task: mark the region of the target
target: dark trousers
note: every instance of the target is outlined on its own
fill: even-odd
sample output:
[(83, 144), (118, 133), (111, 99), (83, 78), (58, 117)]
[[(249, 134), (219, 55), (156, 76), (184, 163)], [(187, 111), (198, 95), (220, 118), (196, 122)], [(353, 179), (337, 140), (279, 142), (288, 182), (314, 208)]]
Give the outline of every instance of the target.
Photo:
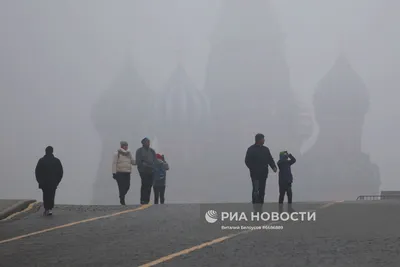
[(285, 195), (286, 193), (288, 198), (288, 203), (292, 203), (292, 184), (290, 183), (279, 183), (279, 202), (280, 204), (283, 203)]
[(126, 195), (128, 192), (130, 188), (131, 173), (124, 173), (120, 172), (116, 174), (116, 179), (118, 186), (119, 191), (119, 195), (120, 199), (124, 200)]
[(164, 204), (165, 200), (165, 191), (166, 187), (165, 185), (161, 186), (158, 185), (154, 186), (153, 185), (154, 197), (154, 204), (158, 204), (160, 200), (161, 205), (162, 204)]
[(56, 191), (57, 188), (54, 186), (44, 186), (43, 188), (42, 186), (43, 198), (43, 205), (45, 210), (50, 210), (54, 208), (55, 195)]
[(140, 203), (143, 204), (148, 204), (150, 201), (151, 191), (153, 183), (153, 174), (151, 173), (142, 173), (144, 172), (140, 173), (141, 181), (141, 190)]
[(252, 203), (255, 204), (255, 203), (259, 204), (263, 204), (264, 202), (265, 193), (266, 183), (267, 177), (253, 177), (251, 178), (252, 182)]

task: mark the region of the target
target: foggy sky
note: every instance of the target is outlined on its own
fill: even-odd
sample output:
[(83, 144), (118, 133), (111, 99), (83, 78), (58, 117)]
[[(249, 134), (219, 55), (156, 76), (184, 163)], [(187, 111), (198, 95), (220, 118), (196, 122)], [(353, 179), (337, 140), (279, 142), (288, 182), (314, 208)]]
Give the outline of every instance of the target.
[[(46, 145), (52, 145), (64, 165), (65, 173), (58, 195), (58, 202), (76, 204), (86, 204), (90, 201), (92, 188), (100, 158), (101, 144), (90, 117), (91, 108), (98, 98), (110, 85), (128, 53), (133, 57), (135, 66), (150, 89), (160, 91), (180, 60), (198, 88), (203, 89), (210, 43), (221, 2), (216, 0), (122, 1), (99, 1), (3, 0), (0, 4), (0, 106), (1, 130), (0, 159), (1, 176), (0, 198), (40, 198), (42, 193), (38, 190), (34, 174), (34, 168)], [(363, 139), (363, 148), (380, 167), (383, 189), (400, 189), (400, 181), (397, 177), (397, 142), (395, 137), (400, 134), (400, 128), (397, 123), (400, 113), (397, 101), (399, 82), (400, 59), (398, 50), (400, 39), (395, 33), (398, 22), (395, 12), (400, 6), (395, 0), (379, 1), (374, 0), (332, 1), (305, 0), (301, 1), (276, 0), (272, 2), (285, 35), (287, 61), (290, 67), (291, 85), (297, 96), (312, 109), (312, 97), (317, 83), (331, 67), (340, 52), (344, 51), (354, 67), (364, 80), (370, 92), (371, 107), (367, 115)], [(138, 139), (136, 144), (131, 144), (131, 150), (136, 149), (141, 144)], [(312, 137), (306, 146), (312, 145)]]

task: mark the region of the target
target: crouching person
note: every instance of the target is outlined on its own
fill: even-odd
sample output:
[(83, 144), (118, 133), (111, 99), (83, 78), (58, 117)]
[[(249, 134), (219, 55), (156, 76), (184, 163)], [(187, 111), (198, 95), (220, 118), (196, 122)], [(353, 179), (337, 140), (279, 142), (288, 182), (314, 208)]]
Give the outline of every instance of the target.
[(169, 170), (169, 166), (165, 159), (164, 155), (156, 154), (156, 158), (154, 176), (153, 182), (154, 200), (154, 204), (158, 204), (159, 202), (164, 205), (165, 200), (166, 178), (166, 171)]
[(120, 141), (120, 147), (114, 156), (113, 161), (112, 168), (113, 178), (117, 181), (119, 192), (120, 204), (125, 206), (125, 197), (129, 190), (130, 186), (131, 175), (132, 169), (132, 165), (135, 165), (135, 161), (132, 156), (131, 152), (128, 149), (128, 143), (124, 141)]

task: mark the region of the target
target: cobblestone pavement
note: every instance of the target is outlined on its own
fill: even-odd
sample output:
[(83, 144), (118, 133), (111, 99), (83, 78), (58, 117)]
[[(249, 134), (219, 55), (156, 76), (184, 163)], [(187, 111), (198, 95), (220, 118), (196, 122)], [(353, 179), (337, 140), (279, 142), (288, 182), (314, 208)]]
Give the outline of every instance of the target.
[[(354, 266), (375, 267), (379, 266), (398, 267), (400, 262), (400, 202), (383, 201), (369, 202), (341, 202), (330, 206), (324, 203), (294, 204), (293, 208), (297, 211), (316, 210), (316, 222), (279, 222), (276, 224), (284, 228), (280, 230), (259, 230), (248, 232), (228, 232), (206, 224), (200, 205), (154, 205), (142, 210), (132, 211), (138, 206), (57, 206), (52, 217), (41, 217), (41, 210), (35, 209), (12, 220), (0, 223), (0, 266), (8, 267), (19, 266), (61, 266), (140, 266), (150, 262), (157, 263), (161, 266), (274, 266), (278, 267), (317, 266), (337, 266), (350, 267)], [(122, 211), (127, 212), (114, 216), (75, 224), (2, 243), (3, 240), (74, 222), (115, 213)], [(233, 233), (237, 235), (225, 240), (214, 240)], [(276, 204), (266, 204), (268, 210), (276, 210)], [(198, 246), (212, 240), (216, 242), (209, 246)], [(177, 257), (170, 254), (182, 251)], [(162, 258), (159, 262), (152, 262)]]

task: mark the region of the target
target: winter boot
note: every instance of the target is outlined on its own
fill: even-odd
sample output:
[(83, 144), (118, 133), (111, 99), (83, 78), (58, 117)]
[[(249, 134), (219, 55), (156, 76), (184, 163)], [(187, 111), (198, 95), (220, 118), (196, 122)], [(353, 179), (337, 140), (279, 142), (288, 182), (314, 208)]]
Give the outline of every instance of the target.
[(124, 206), (126, 205), (125, 201), (125, 197), (120, 197), (120, 204)]

